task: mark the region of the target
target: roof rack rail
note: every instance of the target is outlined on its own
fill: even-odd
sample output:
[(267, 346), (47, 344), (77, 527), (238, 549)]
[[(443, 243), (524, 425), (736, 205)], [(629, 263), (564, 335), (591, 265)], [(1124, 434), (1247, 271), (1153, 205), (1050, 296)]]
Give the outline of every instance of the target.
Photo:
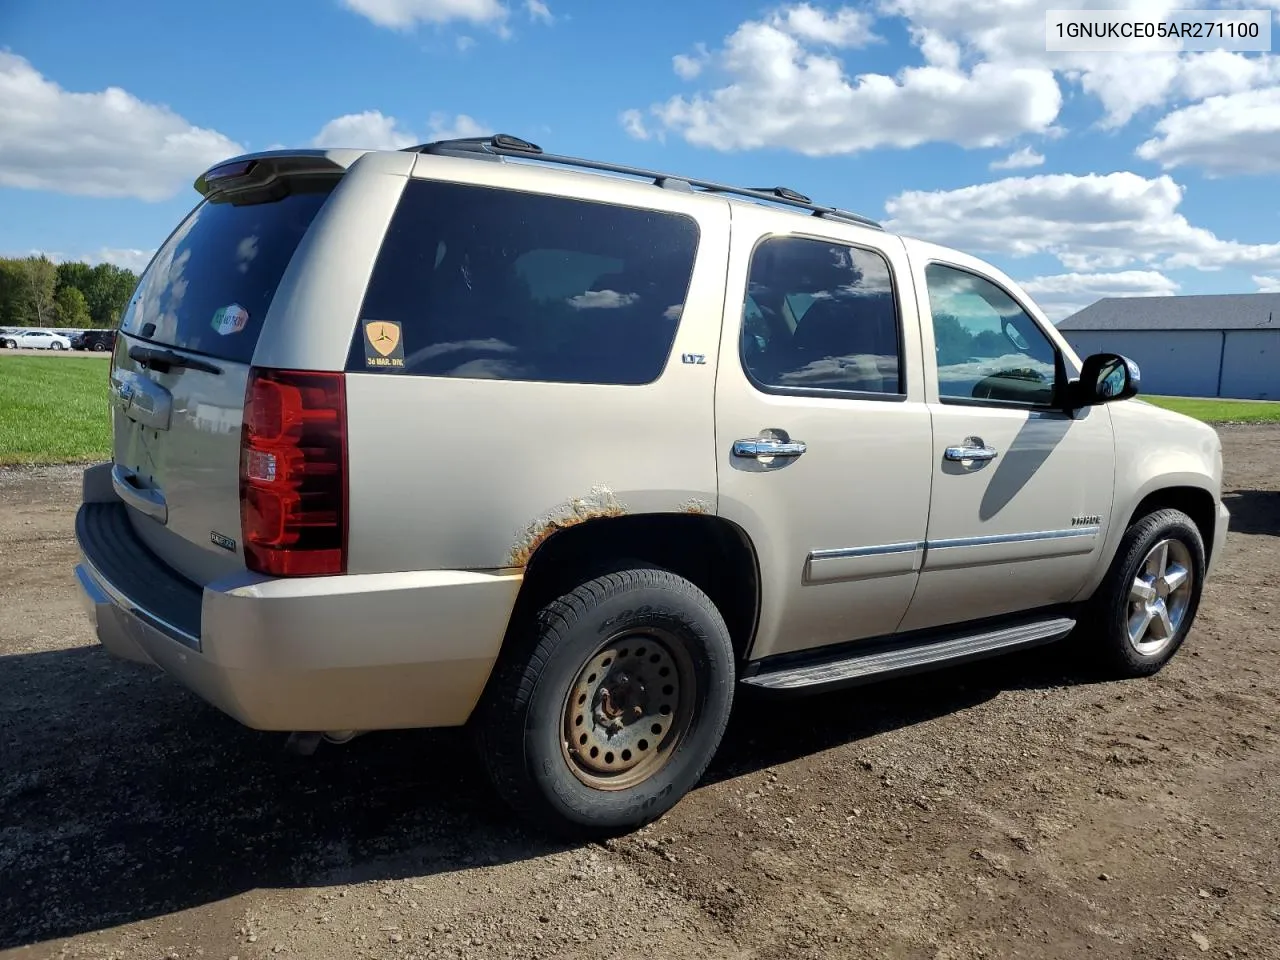
[(656, 186), (667, 189), (725, 194), (809, 210), (815, 216), (883, 229), (882, 225), (874, 219), (843, 209), (816, 204), (807, 196), (785, 187), (739, 187), (641, 168), (606, 162), (547, 153), (538, 145), (518, 137), (501, 133), (490, 136), (441, 140), (403, 148), (407, 152), (497, 160), (504, 158), (528, 160), (600, 171), (649, 180)]

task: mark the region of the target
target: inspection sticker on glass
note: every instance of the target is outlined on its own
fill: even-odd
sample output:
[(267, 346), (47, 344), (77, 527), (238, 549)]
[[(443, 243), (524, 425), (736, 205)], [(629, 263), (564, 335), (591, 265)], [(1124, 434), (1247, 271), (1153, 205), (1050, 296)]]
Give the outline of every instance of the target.
[(400, 323), (391, 321), (363, 320), (366, 367), (373, 368), (404, 368), (404, 352)]
[(219, 334), (224, 336), (240, 332), (244, 329), (249, 318), (248, 311), (237, 303), (216, 310), (213, 316), (211, 323), (212, 328)]

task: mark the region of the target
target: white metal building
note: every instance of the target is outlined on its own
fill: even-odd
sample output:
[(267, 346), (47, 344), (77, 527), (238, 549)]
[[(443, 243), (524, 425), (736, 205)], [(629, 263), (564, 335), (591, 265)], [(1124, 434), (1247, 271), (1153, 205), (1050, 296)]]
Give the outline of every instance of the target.
[(1218, 295), (1126, 298), (1105, 298), (1063, 320), (1058, 326), (1080, 357), (1103, 351), (1124, 354), (1140, 364), (1143, 393), (1162, 395), (1280, 400), (1280, 294)]

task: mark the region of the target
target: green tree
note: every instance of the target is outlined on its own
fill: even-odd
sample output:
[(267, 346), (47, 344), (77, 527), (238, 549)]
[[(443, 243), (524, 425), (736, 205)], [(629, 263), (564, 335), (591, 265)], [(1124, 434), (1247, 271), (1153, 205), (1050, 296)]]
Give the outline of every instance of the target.
[(933, 319), (935, 342), (937, 353), (937, 362), (942, 365), (965, 363), (972, 354), (973, 338), (954, 315), (942, 313), (935, 313)]
[(92, 266), (82, 261), (65, 261), (57, 265), (57, 287), (60, 292), (65, 287), (73, 287), (79, 289), (85, 296), (87, 301), (92, 281)]
[(20, 260), (5, 258), (0, 258), (0, 326), (17, 326), (24, 323), (23, 292), (26, 282), (24, 269)]
[(85, 296), (78, 287), (68, 285), (61, 288), (56, 295), (56, 312), (58, 320), (58, 325), (73, 328), (85, 328), (91, 326), (91, 318)]
[(24, 278), (21, 301), (24, 309), (26, 323), (38, 326), (52, 325), (56, 318), (56, 307), (55, 300), (57, 271), (56, 266), (45, 255), (28, 257), (21, 261)]
[(94, 325), (102, 327), (112, 327), (117, 324), (138, 282), (138, 277), (132, 271), (107, 263), (101, 263), (91, 269), (87, 287), (84, 291)]

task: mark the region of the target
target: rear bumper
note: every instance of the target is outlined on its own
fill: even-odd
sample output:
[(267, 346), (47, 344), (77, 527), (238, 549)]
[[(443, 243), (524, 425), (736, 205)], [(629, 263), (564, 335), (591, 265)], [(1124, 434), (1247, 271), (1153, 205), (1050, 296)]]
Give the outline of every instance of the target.
[(272, 580), (249, 574), (199, 587), (181, 578), (148, 550), (133, 531), (123, 503), (85, 503), (75, 521), (82, 562), (75, 568), (84, 604), (103, 646), (118, 657), (157, 665), (206, 700), (250, 727), (265, 730), (360, 730), (465, 724), (480, 696), (498, 654), (521, 579), (520, 575), (466, 571), (437, 571)]

